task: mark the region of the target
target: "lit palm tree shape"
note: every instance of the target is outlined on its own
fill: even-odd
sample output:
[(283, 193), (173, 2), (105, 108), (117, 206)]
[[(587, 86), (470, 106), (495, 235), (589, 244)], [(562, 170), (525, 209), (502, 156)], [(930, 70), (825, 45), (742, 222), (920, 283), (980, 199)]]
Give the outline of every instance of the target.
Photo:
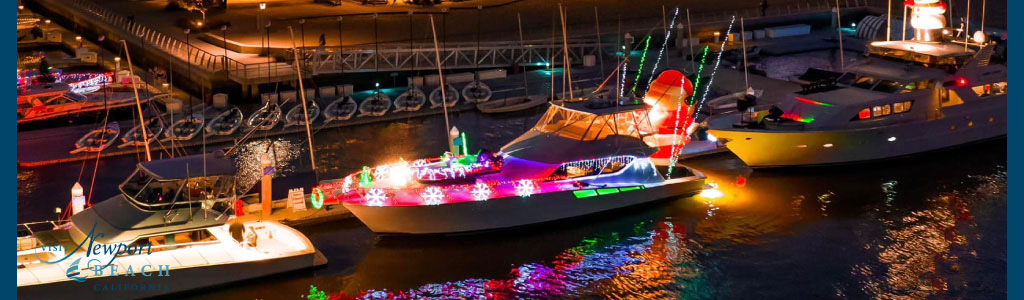
[(530, 197), (534, 192), (535, 187), (534, 183), (530, 180), (526, 179), (521, 179), (515, 186), (515, 190), (517, 195), (521, 197)]
[(371, 188), (364, 197), (365, 197), (368, 206), (384, 206), (384, 203), (387, 198), (386, 193), (382, 190), (378, 188)]
[(488, 200), (492, 191), (488, 185), (482, 182), (477, 182), (471, 192), (473, 199), (477, 201), (481, 201)]
[(426, 189), (421, 195), (423, 199), (425, 205), (437, 205), (441, 204), (442, 199), (444, 196), (444, 194), (440, 187), (435, 186), (431, 186)]

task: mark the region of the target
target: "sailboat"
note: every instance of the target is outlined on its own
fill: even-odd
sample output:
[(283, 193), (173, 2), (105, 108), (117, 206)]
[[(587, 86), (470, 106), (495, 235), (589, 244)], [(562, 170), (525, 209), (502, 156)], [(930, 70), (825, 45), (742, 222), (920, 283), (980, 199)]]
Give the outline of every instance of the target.
[(269, 130), (276, 126), (280, 121), (282, 113), (281, 107), (277, 103), (267, 102), (267, 104), (262, 107), (251, 115), (249, 117), (246, 122), (247, 126), (256, 130)]
[(112, 122), (101, 128), (91, 130), (81, 137), (75, 144), (75, 149), (70, 151), (71, 155), (82, 152), (100, 152), (112, 145), (116, 141), (120, 131), (120, 127), (117, 122)]
[(358, 106), (354, 99), (350, 96), (341, 96), (327, 105), (323, 112), (324, 116), (324, 124), (334, 121), (342, 121), (350, 119), (355, 114), (358, 109)]
[(480, 103), (487, 102), (492, 97), (492, 92), (489, 86), (478, 80), (471, 82), (465, 86), (462, 90), (462, 95), (466, 102), (471, 103)]
[(122, 143), (116, 147), (121, 148), (145, 145), (146, 140), (150, 143), (164, 131), (165, 127), (161, 121), (157, 118), (152, 118), (146, 121), (147, 125), (146, 130), (147, 139), (144, 139), (142, 135), (141, 124), (135, 126), (125, 133), (122, 137)]
[(417, 87), (412, 87), (412, 86), (396, 98), (394, 102), (395, 110), (396, 112), (405, 111), (417, 111), (421, 109), (426, 102), (427, 98), (423, 91)]
[(320, 108), (316, 102), (317, 101), (307, 101), (308, 105), (304, 108), (308, 110), (308, 116), (304, 117), (303, 114), (303, 105), (300, 103), (292, 107), (285, 116), (285, 121), (284, 128), (287, 128), (291, 126), (301, 125), (305, 125), (306, 120), (308, 117), (309, 122), (313, 122), (320, 116)]
[(224, 136), (232, 134), (240, 128), (243, 121), (243, 114), (240, 109), (236, 107), (232, 107), (232, 108), (223, 112), (212, 118), (206, 128), (206, 136)]
[(190, 140), (199, 134), (202, 130), (205, 121), (200, 113), (193, 113), (193, 114), (183, 119), (174, 122), (165, 133), (164, 141), (174, 140), (175, 141), (185, 141)]
[[(459, 91), (449, 84), (447, 84), (444, 94), (445, 99), (444, 102), (445, 107), (451, 107), (455, 106), (458, 102), (460, 98)], [(432, 91), (429, 96), (429, 99), (431, 103), (431, 108), (436, 108), (441, 107), (442, 98), (441, 87), (439, 86)]]

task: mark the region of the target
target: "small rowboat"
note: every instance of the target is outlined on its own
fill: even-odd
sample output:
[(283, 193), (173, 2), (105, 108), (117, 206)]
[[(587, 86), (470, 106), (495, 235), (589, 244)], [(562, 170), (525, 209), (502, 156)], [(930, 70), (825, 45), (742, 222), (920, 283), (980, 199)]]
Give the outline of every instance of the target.
[(342, 96), (328, 104), (323, 113), (325, 118), (324, 123), (328, 123), (332, 121), (342, 121), (350, 119), (358, 109), (358, 106), (354, 99), (350, 96)]
[(490, 102), (477, 104), (477, 109), (485, 113), (502, 113), (518, 111), (529, 109), (544, 104), (547, 100), (547, 95), (532, 95), (530, 96), (520, 96), (507, 98)]
[(359, 107), (360, 113), (357, 117), (372, 116), (383, 116), (390, 109), (391, 103), (390, 97), (385, 94), (376, 91), (373, 95), (363, 100)]
[[(445, 107), (451, 107), (456, 105), (460, 97), (459, 92), (454, 87), (449, 84), (445, 90)], [(429, 99), (431, 103), (431, 108), (437, 108), (441, 107), (441, 86), (433, 90), (429, 96)]]
[(280, 120), (282, 113), (281, 107), (277, 104), (268, 102), (268, 104), (259, 109), (248, 118), (246, 122), (247, 126), (256, 130), (269, 130), (276, 126)]
[(116, 147), (121, 148), (136, 146), (144, 146), (146, 140), (151, 144), (165, 129), (165, 127), (159, 119), (155, 118), (150, 118), (146, 123), (148, 124), (146, 128), (146, 135), (148, 139), (143, 138), (141, 127), (141, 124), (132, 128), (122, 136), (123, 143)]
[[(284, 128), (292, 126), (302, 125), (306, 125), (306, 117), (303, 116), (303, 105), (300, 103), (292, 107), (288, 112), (285, 117), (286, 122)], [(306, 107), (308, 111), (308, 118), (310, 123), (314, 122), (320, 115), (320, 109), (316, 102), (317, 101), (309, 101)]]
[(166, 138), (162, 141), (167, 141), (171, 140), (178, 141), (186, 141), (191, 139), (198, 135), (202, 129), (204, 124), (204, 120), (201, 114), (197, 113), (193, 113), (192, 115), (183, 119), (174, 122), (165, 133)]
[(492, 95), (492, 91), (487, 85), (480, 81), (473, 81), (465, 86), (462, 91), (462, 95), (466, 102), (473, 103), (481, 103), (486, 102), (490, 99)]
[(100, 152), (112, 145), (116, 141), (120, 131), (120, 128), (117, 122), (111, 122), (105, 127), (92, 130), (81, 137), (75, 144), (76, 149), (70, 151), (71, 155), (82, 152)]
[(427, 98), (423, 91), (416, 87), (411, 87), (395, 99), (394, 104), (396, 112), (403, 111), (416, 111), (420, 110), (427, 100)]
[(223, 112), (211, 119), (210, 123), (205, 127), (205, 136), (224, 136), (233, 134), (241, 126), (243, 119), (243, 114), (240, 109), (236, 107), (232, 107), (231, 109)]

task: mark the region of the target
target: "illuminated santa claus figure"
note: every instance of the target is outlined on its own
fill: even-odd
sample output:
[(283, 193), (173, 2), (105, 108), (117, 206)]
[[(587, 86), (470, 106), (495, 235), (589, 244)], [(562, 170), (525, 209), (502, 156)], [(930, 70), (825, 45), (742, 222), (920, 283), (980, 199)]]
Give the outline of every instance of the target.
[(687, 142), (687, 138), (692, 131), (692, 122), (691, 118), (692, 110), (687, 104), (687, 100), (693, 94), (694, 86), (681, 72), (674, 70), (665, 70), (651, 84), (644, 98), (644, 103), (652, 106), (650, 113), (651, 124), (658, 128), (656, 134), (645, 139), (651, 146), (658, 147), (659, 151), (650, 157), (656, 159), (667, 159), (671, 154), (673, 148), (678, 154), (679, 148)]
[(938, 0), (905, 0), (905, 7), (911, 9), (912, 13), (910, 21), (912, 28), (914, 28), (914, 34), (915, 40), (925, 42), (937, 42), (942, 30), (945, 26), (945, 18), (943, 15), (946, 11), (946, 4)]

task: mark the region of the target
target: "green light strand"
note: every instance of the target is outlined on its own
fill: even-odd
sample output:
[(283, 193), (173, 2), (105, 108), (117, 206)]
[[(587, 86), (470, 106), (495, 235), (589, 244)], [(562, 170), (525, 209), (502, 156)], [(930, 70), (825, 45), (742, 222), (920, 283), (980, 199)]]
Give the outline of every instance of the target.
[[(634, 84), (631, 89), (631, 94), (634, 94), (638, 85), (643, 69), (646, 56), (650, 43), (650, 34), (645, 39), (645, 44), (644, 48), (639, 65), (637, 74), (634, 80)], [(638, 103), (640, 100), (633, 100)]]
[(463, 155), (469, 156), (468, 149), (468, 143), (466, 139), (465, 132), (462, 132), (461, 135), (461, 142), (463, 150)]
[(700, 87), (703, 69), (705, 65), (707, 56), (709, 52), (709, 46), (705, 46), (702, 51), (701, 55), (700, 62), (696, 75), (694, 86), (693, 95), (690, 96), (690, 100), (687, 106), (692, 106), (696, 100), (696, 95), (699, 94)]

